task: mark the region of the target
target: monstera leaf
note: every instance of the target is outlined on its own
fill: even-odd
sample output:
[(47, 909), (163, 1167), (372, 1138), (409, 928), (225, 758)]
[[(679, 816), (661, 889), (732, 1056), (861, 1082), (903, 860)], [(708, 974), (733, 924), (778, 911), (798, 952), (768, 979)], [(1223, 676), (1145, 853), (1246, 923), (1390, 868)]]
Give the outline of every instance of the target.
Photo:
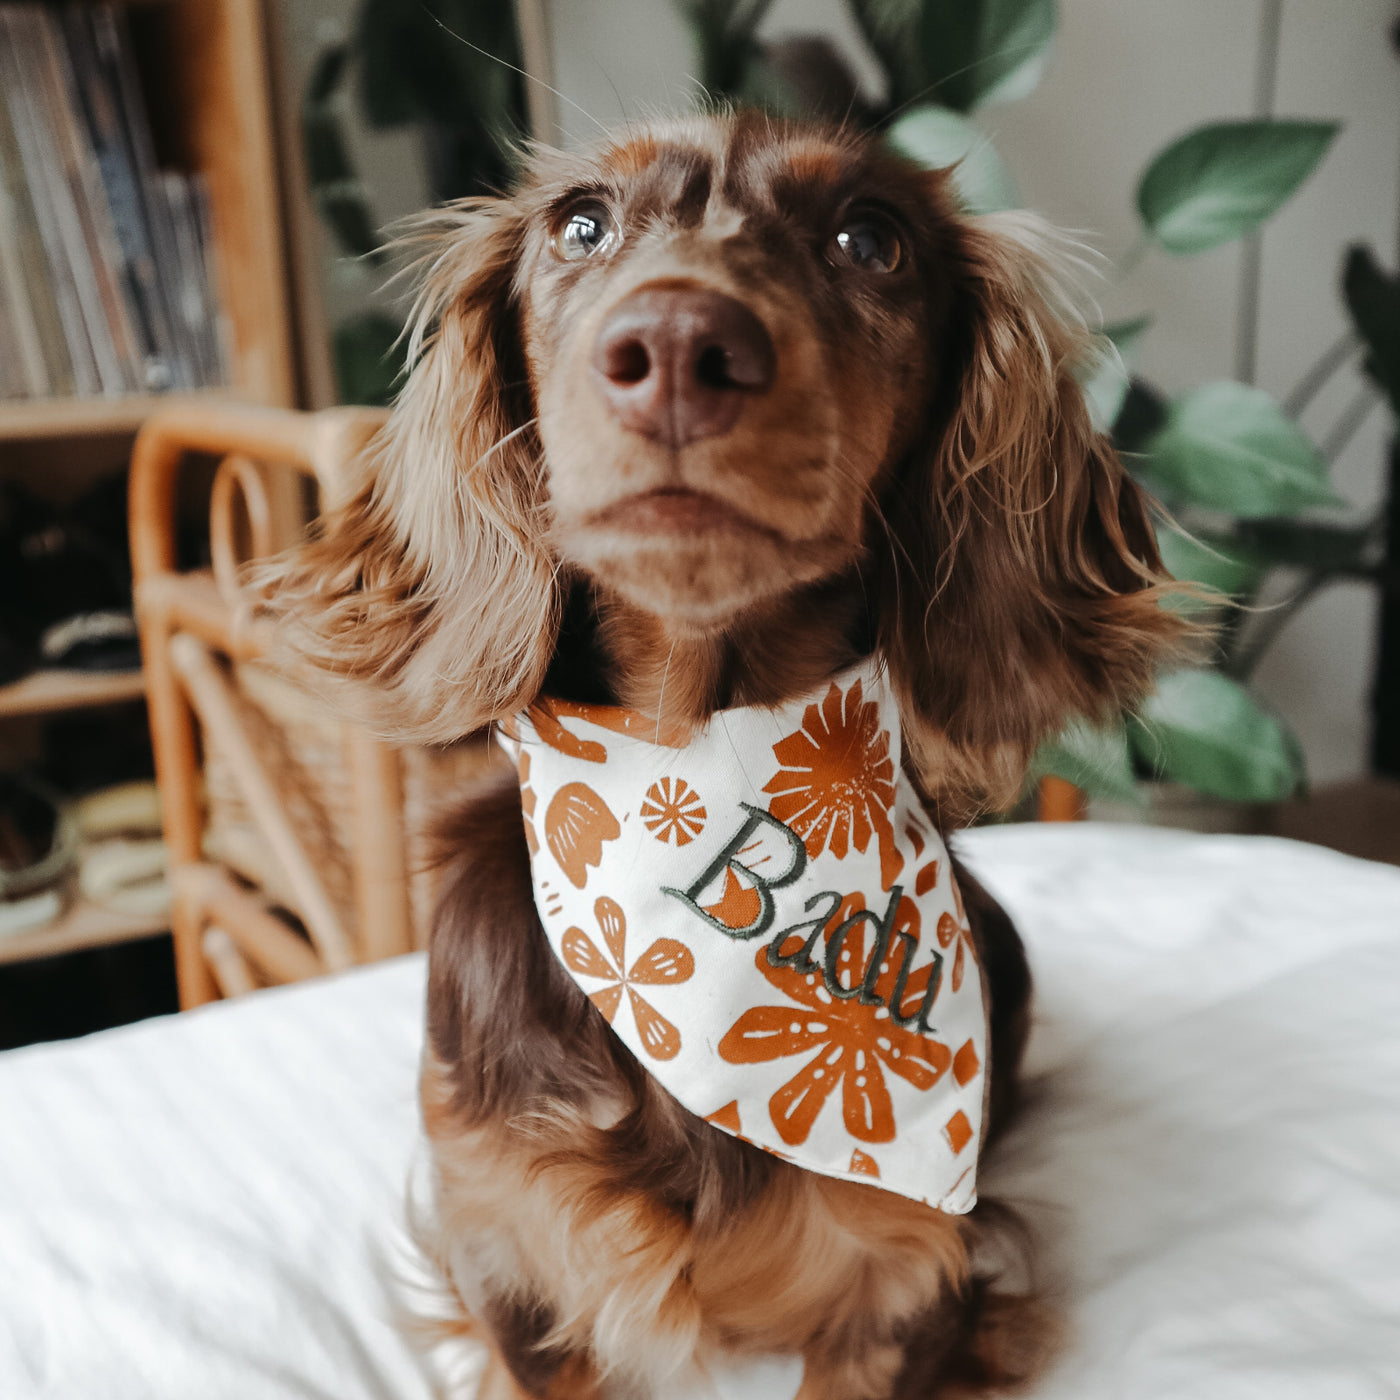
[(1302, 760), (1296, 741), (1276, 718), (1264, 711), (1239, 683), (1215, 671), (1184, 669), (1162, 675), (1157, 689), (1128, 727), (1134, 757), (1152, 773), (1229, 801), (1266, 802), (1281, 800), (1299, 789), (1304, 779)]
[(1196, 254), (1251, 232), (1281, 207), (1316, 167), (1339, 128), (1334, 122), (1256, 121), (1217, 122), (1192, 131), (1171, 144), (1151, 162), (1138, 188), (1137, 206), (1145, 227), (1159, 247), (1176, 254)]
[(894, 147), (931, 170), (955, 166), (952, 177), (954, 188), (963, 206), (975, 214), (1016, 207), (1020, 203), (1012, 177), (987, 137), (962, 116), (944, 107), (929, 105), (914, 108), (892, 125), (887, 136)]

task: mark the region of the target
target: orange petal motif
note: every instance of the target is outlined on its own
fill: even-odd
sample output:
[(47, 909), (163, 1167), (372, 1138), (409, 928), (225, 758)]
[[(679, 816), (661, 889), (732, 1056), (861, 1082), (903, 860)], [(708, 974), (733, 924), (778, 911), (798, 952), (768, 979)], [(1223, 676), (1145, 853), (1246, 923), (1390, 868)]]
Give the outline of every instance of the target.
[(721, 1058), (731, 1063), (760, 1063), (800, 1053), (827, 1042), (833, 1035), (833, 1024), (801, 1010), (770, 1006), (757, 1006), (745, 1011), (720, 1041), (717, 1051)]
[(658, 939), (637, 959), (627, 976), (627, 980), (642, 985), (673, 985), (690, 980), (694, 973), (694, 958), (689, 948), (676, 939)]
[(677, 1028), (658, 1012), (629, 985), (628, 991), (631, 1007), (643, 1048), (655, 1059), (670, 1059), (675, 1057), (681, 1049), (681, 1035)]
[(843, 1086), (843, 1118), (847, 1131), (854, 1137), (865, 1142), (889, 1142), (896, 1136), (892, 1102), (880, 1067), (875, 1058), (863, 1050), (856, 1050), (848, 1059)]
[(979, 1071), (980, 1063), (973, 1042), (969, 1037), (953, 1058), (952, 1067), (955, 1080), (960, 1087), (965, 1087)]
[(607, 896), (601, 896), (595, 903), (594, 912), (606, 944), (616, 963), (620, 975), (625, 963), (626, 920), (623, 910), (616, 901)]
[(786, 1144), (795, 1145), (805, 1142), (816, 1119), (827, 1099), (840, 1081), (845, 1071), (844, 1061), (848, 1053), (843, 1047), (833, 1044), (825, 1048), (770, 1098), (770, 1115), (775, 1128)]
[(873, 1158), (859, 1149), (854, 1149), (848, 1170), (852, 1173), (879, 1179), (880, 1171), (877, 1163)]
[(887, 1070), (898, 1075), (919, 1090), (926, 1090), (934, 1086), (951, 1065), (952, 1057), (947, 1046), (929, 1037), (891, 1026), (875, 1043), (875, 1052)]
[(660, 842), (684, 846), (703, 830), (707, 814), (698, 794), (682, 780), (667, 776), (660, 779), (649, 788), (639, 810), (639, 814), (645, 826)]
[(619, 982), (590, 994), (590, 999), (598, 1008), (608, 1023), (612, 1024), (620, 1003), (622, 992), (622, 986)]
[(584, 783), (574, 782), (561, 787), (550, 802), (545, 819), (546, 844), (566, 876), (577, 888), (583, 888), (587, 880), (587, 867), (599, 865), (604, 842), (617, 839), (620, 834), (620, 825), (602, 798)]
[(602, 763), (606, 761), (606, 747), (599, 742), (582, 738), (564, 725), (564, 719), (580, 719), (617, 733), (643, 735), (653, 742), (670, 747), (683, 747), (689, 734), (673, 733), (659, 729), (655, 720), (638, 711), (616, 706), (597, 705), (542, 696), (527, 710), (540, 740), (562, 753), (585, 761)]
[(561, 940), (562, 959), (571, 971), (580, 975), (602, 979), (621, 980), (620, 970), (612, 968), (591, 939), (580, 928), (570, 926), (565, 932)]
[(706, 1116), (706, 1121), (736, 1134), (742, 1131), (741, 1119), (737, 1099), (732, 1101)]

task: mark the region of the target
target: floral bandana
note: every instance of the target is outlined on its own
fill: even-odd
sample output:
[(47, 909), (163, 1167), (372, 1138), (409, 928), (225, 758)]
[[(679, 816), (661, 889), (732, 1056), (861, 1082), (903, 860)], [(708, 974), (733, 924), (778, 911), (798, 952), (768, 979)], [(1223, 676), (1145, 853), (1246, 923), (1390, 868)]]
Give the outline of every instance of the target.
[(955, 1214), (972, 1208), (982, 1122), (987, 1036), (981, 975), (945, 847), (902, 771), (897, 707), (881, 667), (866, 661), (805, 698), (777, 707), (722, 710), (681, 746), (672, 746), (636, 711), (543, 698), (503, 727), (501, 742), (517, 763), (537, 908), (555, 954), (637, 1059), (688, 1109), (725, 1131), (822, 1175), (875, 1184)]

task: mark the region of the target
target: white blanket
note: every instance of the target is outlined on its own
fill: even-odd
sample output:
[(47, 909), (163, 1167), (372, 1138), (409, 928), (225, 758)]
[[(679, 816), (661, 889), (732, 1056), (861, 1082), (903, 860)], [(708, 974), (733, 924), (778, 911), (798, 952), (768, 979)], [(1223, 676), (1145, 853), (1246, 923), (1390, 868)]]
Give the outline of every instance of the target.
[[(984, 1178), (982, 1193), (1013, 1198), (1043, 1236), (1044, 1282), (1070, 1313), (1071, 1340), (1037, 1400), (1153, 1400), (1177, 1397), (1337, 1400), (1400, 1396), (1400, 872), (1286, 842), (1079, 826), (994, 828), (965, 835), (960, 848), (1017, 918), (1030, 947), (1040, 992), (1029, 1111)], [(0, 1396), (5, 1400), (214, 1400), (225, 1397), (425, 1400), (434, 1379), (393, 1327), (394, 1275), (412, 1272), (398, 1219), (417, 1132), (414, 1073), (421, 1036), (423, 962), (413, 958), (71, 1043), (0, 1055)], [(775, 1379), (746, 1389), (773, 1400)]]

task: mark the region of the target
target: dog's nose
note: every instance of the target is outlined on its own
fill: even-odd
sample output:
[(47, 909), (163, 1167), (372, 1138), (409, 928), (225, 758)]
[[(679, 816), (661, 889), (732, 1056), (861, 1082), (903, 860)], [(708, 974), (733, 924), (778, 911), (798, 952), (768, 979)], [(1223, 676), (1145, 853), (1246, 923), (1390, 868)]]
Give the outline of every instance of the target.
[(593, 364), (603, 396), (620, 423), (629, 430), (675, 448), (725, 432), (734, 424), (746, 399), (766, 392), (773, 382), (776, 356), (770, 335), (758, 317), (738, 300), (714, 291), (695, 288), (642, 288), (624, 298), (606, 319), (594, 347)]

